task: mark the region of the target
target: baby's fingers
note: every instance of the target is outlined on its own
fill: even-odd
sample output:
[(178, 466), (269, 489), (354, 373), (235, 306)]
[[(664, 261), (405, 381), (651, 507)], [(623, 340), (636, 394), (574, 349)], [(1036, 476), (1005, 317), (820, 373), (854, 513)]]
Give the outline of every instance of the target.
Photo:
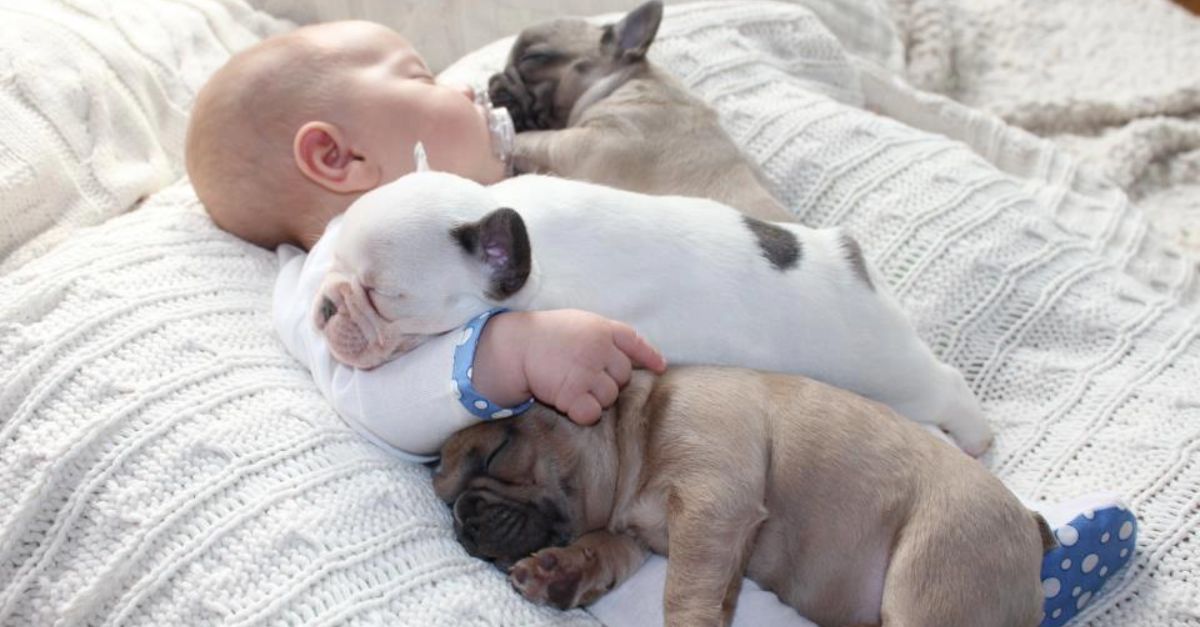
[(583, 368), (576, 368), (568, 373), (554, 398), (554, 405), (558, 411), (564, 413), (574, 422), (579, 424), (588, 425), (597, 421), (601, 412), (601, 408), (598, 401), (590, 395), (594, 380), (598, 375)]
[(624, 387), (629, 381), (631, 377), (632, 364), (629, 357), (623, 352), (619, 350), (612, 350), (610, 355), (604, 368), (604, 372), (616, 383), (618, 387)]
[(591, 425), (598, 421), (602, 411), (602, 408), (598, 400), (589, 394), (584, 394), (575, 398), (567, 412), (568, 417), (574, 422), (581, 425)]
[(591, 394), (598, 402), (602, 408), (606, 408), (612, 405), (617, 399), (619, 392), (618, 383), (605, 372), (598, 372), (590, 389)]
[(661, 353), (632, 328), (625, 324), (615, 323), (613, 330), (613, 337), (615, 345), (635, 363), (659, 374), (665, 371), (667, 364)]

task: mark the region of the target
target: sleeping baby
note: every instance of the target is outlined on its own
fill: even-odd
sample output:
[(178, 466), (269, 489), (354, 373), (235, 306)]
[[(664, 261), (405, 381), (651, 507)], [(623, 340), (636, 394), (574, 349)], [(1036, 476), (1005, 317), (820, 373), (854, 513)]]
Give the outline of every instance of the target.
[[(578, 309), (504, 312), (470, 321), (471, 341), (459, 347), (460, 332), (436, 335), (401, 356), (368, 371), (349, 367), (333, 359), (326, 338), (313, 324), (312, 307), (325, 276), (336, 262), (334, 249), (342, 224), (337, 218), (366, 193), (414, 171), (413, 147), (420, 142), (429, 149), (431, 167), (486, 186), (504, 179), (506, 165), (493, 149), (486, 111), (476, 104), (472, 90), (439, 85), (414, 49), (396, 33), (368, 22), (341, 22), (302, 28), (239, 53), (215, 74), (197, 97), (187, 141), (187, 170), (202, 202), (218, 226), (256, 245), (280, 249), (281, 269), (274, 296), (274, 323), (288, 350), (310, 369), (321, 391), (347, 423), (385, 450), (409, 460), (428, 461), (453, 432), (480, 421), (479, 402), (490, 412), (517, 413), (534, 398), (585, 424), (595, 421), (638, 365), (662, 372), (666, 360), (628, 324)], [(603, 621), (611, 625), (661, 624), (662, 558), (652, 557), (631, 579), (591, 609)], [(1117, 509), (1105, 494), (1081, 502), (1039, 509), (1053, 528), (1069, 524), (1081, 537), (1115, 531)], [(809, 624), (749, 581), (742, 589), (735, 624)], [(1047, 557), (1055, 568), (1065, 557), (1052, 551)], [(471, 396), (451, 383), (468, 379)], [(1080, 582), (1093, 591), (1100, 581)], [(1083, 509), (1094, 515), (1073, 517)]]

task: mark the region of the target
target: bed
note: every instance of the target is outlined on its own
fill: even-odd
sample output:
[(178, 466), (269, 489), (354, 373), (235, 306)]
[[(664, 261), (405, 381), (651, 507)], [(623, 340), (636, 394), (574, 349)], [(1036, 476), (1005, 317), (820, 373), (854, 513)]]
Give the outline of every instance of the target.
[[(454, 540), (447, 509), (433, 497), (427, 468), (396, 460), (362, 440), (333, 414), (307, 375), (275, 338), (269, 316), (276, 255), (234, 239), (211, 224), (183, 175), (182, 149), (189, 102), (206, 77), (233, 52), (303, 21), (355, 16), (457, 29), (453, 36), (426, 29), (407, 33), (447, 63), (442, 75), (476, 83), (502, 63), (507, 41), (483, 45), (549, 10), (596, 13), (624, 8), (611, 2), (534, 2), (506, 23), (503, 1), (472, 13), (457, 2), (443, 3), (453, 20), (421, 16), (431, 3), (305, 2), (222, 0), (0, 1), (0, 414), (0, 624), (210, 624), (592, 625), (590, 615), (531, 606), (510, 590), (501, 573), (467, 556)], [(1172, 102), (1089, 119), (1113, 130), (1094, 134), (1052, 125), (1054, 87), (1044, 101), (988, 97), (984, 88), (998, 71), (979, 60), (989, 42), (967, 51), (972, 17), (1000, 15), (990, 3), (729, 0), (671, 4), (652, 55), (719, 111), (723, 123), (802, 223), (844, 226), (859, 238), (937, 354), (965, 373), (999, 435), (984, 463), (1022, 497), (1055, 500), (1098, 489), (1114, 489), (1134, 506), (1141, 528), (1135, 560), (1084, 610), (1077, 625), (1200, 625), (1200, 257), (1190, 229), (1194, 113), (1200, 110), (1194, 75), (1155, 85)], [(1181, 41), (1200, 40), (1200, 26), (1174, 6), (1142, 0)], [(1149, 164), (1123, 179), (1121, 153)], [(1069, 3), (1053, 2), (1039, 16), (1057, 16)]]

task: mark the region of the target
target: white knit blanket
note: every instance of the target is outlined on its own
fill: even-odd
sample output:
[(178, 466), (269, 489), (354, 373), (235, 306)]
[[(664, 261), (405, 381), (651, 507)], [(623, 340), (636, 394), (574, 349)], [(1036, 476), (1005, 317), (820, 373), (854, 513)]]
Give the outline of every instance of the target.
[[(150, 197), (139, 210), (66, 236), (60, 245), (0, 277), (0, 624), (88, 623), (109, 625), (230, 623), (464, 625), (591, 624), (588, 615), (532, 607), (511, 592), (500, 573), (470, 558), (454, 543), (446, 508), (433, 497), (426, 469), (390, 459), (361, 440), (334, 416), (310, 380), (274, 337), (268, 316), (275, 258), (215, 229), (184, 180)], [(1023, 497), (1058, 499), (1101, 488), (1117, 490), (1133, 503), (1142, 523), (1137, 556), (1079, 621), (1111, 626), (1193, 624), (1200, 620), (1200, 389), (1200, 285), (1195, 261), (1148, 234), (1146, 216), (1116, 187), (1051, 144), (942, 97), (917, 92), (861, 59), (853, 61), (813, 14), (795, 5), (739, 1), (672, 7), (652, 54), (718, 109), (734, 137), (760, 163), (777, 191), (807, 224), (848, 226), (891, 282), (925, 338), (944, 359), (964, 371), (999, 433), (986, 464)], [(167, 58), (193, 61), (180, 48), (243, 22), (235, 3), (140, 2), (137, 33), (158, 33)], [(46, 9), (40, 21), (52, 32), (70, 19), (112, 25), (111, 3), (75, 1), (72, 9)], [(183, 25), (154, 6), (205, 12), (205, 19)], [(478, 72), (500, 62), (494, 54), (466, 62)], [(960, 141), (865, 112), (859, 104)], [(84, 115), (74, 131), (86, 136), (97, 118)]]
[(232, 53), (288, 25), (250, 9), (240, 0), (130, 0), (114, 3), (103, 0), (0, 0), (0, 275), (51, 249), (78, 228), (100, 223), (121, 212), (183, 175), (182, 154), (188, 111), (195, 92)]
[(918, 87), (946, 95), (969, 106), (989, 111), (1086, 158), (1126, 190), (1164, 235), (1200, 254), (1200, 69), (1200, 19), (1171, 0), (1122, 0), (1116, 3), (1090, 0), (890, 0), (898, 17), (897, 29), (908, 44), (908, 76)]

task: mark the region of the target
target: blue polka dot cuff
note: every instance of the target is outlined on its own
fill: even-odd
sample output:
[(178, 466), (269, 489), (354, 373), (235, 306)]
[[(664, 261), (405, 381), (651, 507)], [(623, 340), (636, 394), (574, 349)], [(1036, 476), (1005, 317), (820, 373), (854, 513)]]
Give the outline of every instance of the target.
[(508, 310), (504, 308), (494, 308), (469, 321), (460, 331), (462, 335), (456, 345), (453, 362), (452, 385), (455, 396), (470, 413), (484, 420), (509, 417), (522, 413), (534, 403), (533, 397), (516, 407), (504, 408), (493, 403), (478, 392), (473, 385), (473, 363), (478, 346), (478, 341), (484, 326), (492, 316)]
[(1053, 531), (1059, 545), (1044, 555), (1041, 575), (1045, 604), (1041, 627), (1060, 627), (1080, 613), (1099, 592), (1104, 583), (1117, 571), (1131, 560), (1137, 541), (1137, 521), (1132, 512), (1122, 504), (1093, 511), (1086, 511), (1067, 524)]

